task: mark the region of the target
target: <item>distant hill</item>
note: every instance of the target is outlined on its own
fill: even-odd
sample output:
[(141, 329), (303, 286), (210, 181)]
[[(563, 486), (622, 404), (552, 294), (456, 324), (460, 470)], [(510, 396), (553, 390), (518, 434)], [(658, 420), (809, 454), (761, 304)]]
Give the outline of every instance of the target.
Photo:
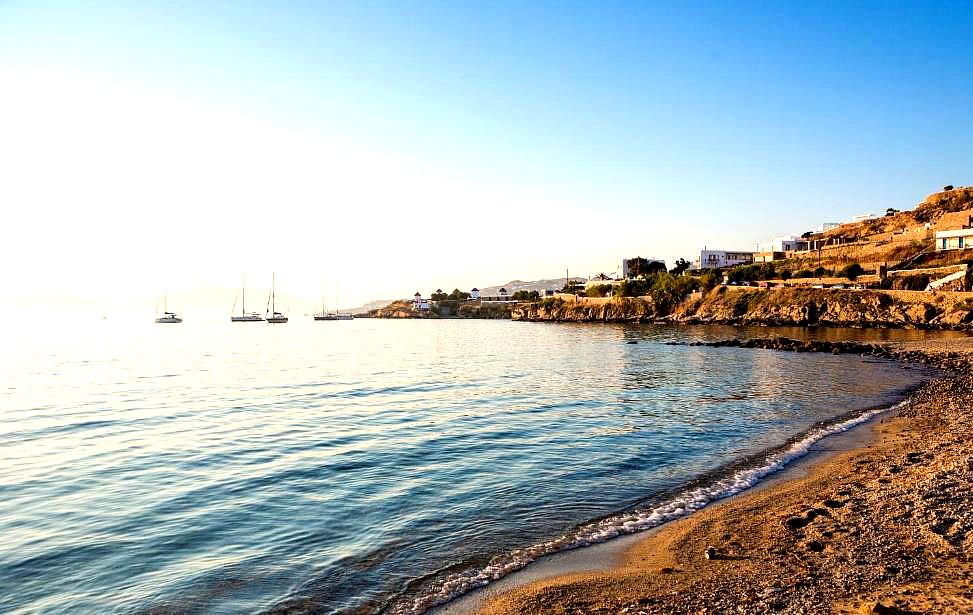
[(372, 301), (358, 307), (350, 308), (342, 308), (338, 311), (342, 313), (357, 314), (362, 314), (374, 310), (385, 307), (397, 301), (409, 301), (407, 300), (397, 300), (399, 299), (392, 300), (389, 299), (385, 300), (378, 300)]
[[(481, 294), (489, 296), (497, 295), (500, 288), (505, 288), (509, 294), (522, 290), (527, 291), (542, 291), (548, 289), (560, 290), (565, 284), (565, 278), (546, 279), (531, 281), (514, 280), (502, 285), (480, 288)], [(571, 280), (581, 282), (585, 282), (587, 278), (571, 276)]]

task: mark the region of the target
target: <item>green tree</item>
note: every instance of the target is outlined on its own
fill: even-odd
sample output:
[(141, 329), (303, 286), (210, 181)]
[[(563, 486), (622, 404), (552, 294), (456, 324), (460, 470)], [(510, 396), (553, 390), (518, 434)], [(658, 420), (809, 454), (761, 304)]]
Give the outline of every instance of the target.
[(587, 297), (604, 297), (610, 295), (613, 291), (612, 285), (608, 284), (601, 284), (588, 287), (585, 292)]
[(522, 301), (526, 302), (531, 301), (536, 301), (540, 299), (540, 295), (538, 291), (534, 290), (526, 291), (528, 290), (521, 290), (513, 293), (512, 298), (516, 301)]
[(666, 271), (666, 265), (658, 261), (653, 261), (640, 257), (635, 257), (628, 260), (628, 278), (639, 278)]
[(674, 268), (670, 270), (670, 273), (677, 276), (688, 270), (692, 263), (680, 257), (676, 262)]

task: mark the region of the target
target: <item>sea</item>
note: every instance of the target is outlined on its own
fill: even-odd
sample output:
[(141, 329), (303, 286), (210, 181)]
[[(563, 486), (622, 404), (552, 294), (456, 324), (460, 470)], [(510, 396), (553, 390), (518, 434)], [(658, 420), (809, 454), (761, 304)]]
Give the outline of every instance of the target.
[(855, 356), (670, 345), (675, 342), (775, 335), (880, 341), (958, 334), (887, 331), (532, 323), (482, 320), (371, 320), (317, 322), (300, 316), (282, 325), (187, 318), (181, 325), (104, 319), (29, 327), (7, 320), (0, 368), (0, 614), (365, 614), (418, 615), (554, 553), (649, 529), (758, 483), (828, 435), (848, 428), (899, 402), (931, 372), (926, 368)]

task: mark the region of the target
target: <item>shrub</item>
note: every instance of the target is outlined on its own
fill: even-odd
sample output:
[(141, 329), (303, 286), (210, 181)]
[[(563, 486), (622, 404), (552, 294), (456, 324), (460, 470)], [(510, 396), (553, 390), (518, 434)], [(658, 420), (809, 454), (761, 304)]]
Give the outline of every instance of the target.
[(852, 263), (841, 269), (838, 273), (838, 277), (845, 277), (852, 281), (856, 280), (861, 275), (865, 272), (859, 263)]
[(613, 290), (612, 285), (606, 284), (601, 284), (599, 285), (595, 285), (587, 288), (585, 292), (586, 296), (591, 297), (604, 297), (612, 294)]
[(814, 272), (808, 269), (803, 269), (796, 272), (793, 277), (798, 278), (810, 278), (814, 277)]
[(786, 270), (780, 273), (780, 278), (783, 280), (788, 280), (792, 278), (792, 274), (790, 271)]
[(708, 291), (720, 284), (723, 276), (716, 271), (712, 270), (708, 270), (699, 278), (700, 284), (703, 289)]
[(814, 271), (814, 277), (823, 277), (827, 275), (830, 275), (831, 271), (823, 267), (818, 266)]
[(540, 296), (539, 292), (535, 290), (528, 291), (524, 290), (520, 290), (513, 293), (512, 298), (516, 301), (535, 301), (539, 300)]

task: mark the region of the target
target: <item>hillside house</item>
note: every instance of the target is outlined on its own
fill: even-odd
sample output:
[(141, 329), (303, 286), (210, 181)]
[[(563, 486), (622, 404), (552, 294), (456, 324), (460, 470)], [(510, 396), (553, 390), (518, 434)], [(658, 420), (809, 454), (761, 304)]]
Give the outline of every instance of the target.
[(967, 228), (965, 229), (960, 229), (940, 231), (936, 231), (935, 240), (936, 250), (941, 251), (961, 249), (968, 249), (973, 247), (973, 228)]
[(508, 292), (506, 288), (501, 288), (497, 291), (497, 295), (488, 296), (483, 294), (480, 298), (482, 302), (495, 302), (503, 303), (512, 302), (513, 300)]
[(937, 224), (937, 230), (935, 234), (935, 245), (937, 251), (969, 249), (973, 246), (973, 209), (963, 210), (963, 211), (950, 213), (943, 216)]
[(479, 289), (474, 287), (470, 292), (470, 296), (471, 300), (480, 300), (480, 296), (481, 294)]
[(699, 259), (694, 264), (694, 268), (698, 270), (703, 269), (713, 269), (729, 267), (739, 265), (752, 264), (754, 261), (755, 252), (739, 251), (711, 250), (704, 249), (701, 250)]
[(786, 252), (793, 252), (799, 250), (803, 245), (806, 246), (807, 242), (796, 236), (790, 235), (785, 235), (758, 244), (756, 253), (754, 256), (754, 262), (761, 263), (769, 262), (785, 258)]

